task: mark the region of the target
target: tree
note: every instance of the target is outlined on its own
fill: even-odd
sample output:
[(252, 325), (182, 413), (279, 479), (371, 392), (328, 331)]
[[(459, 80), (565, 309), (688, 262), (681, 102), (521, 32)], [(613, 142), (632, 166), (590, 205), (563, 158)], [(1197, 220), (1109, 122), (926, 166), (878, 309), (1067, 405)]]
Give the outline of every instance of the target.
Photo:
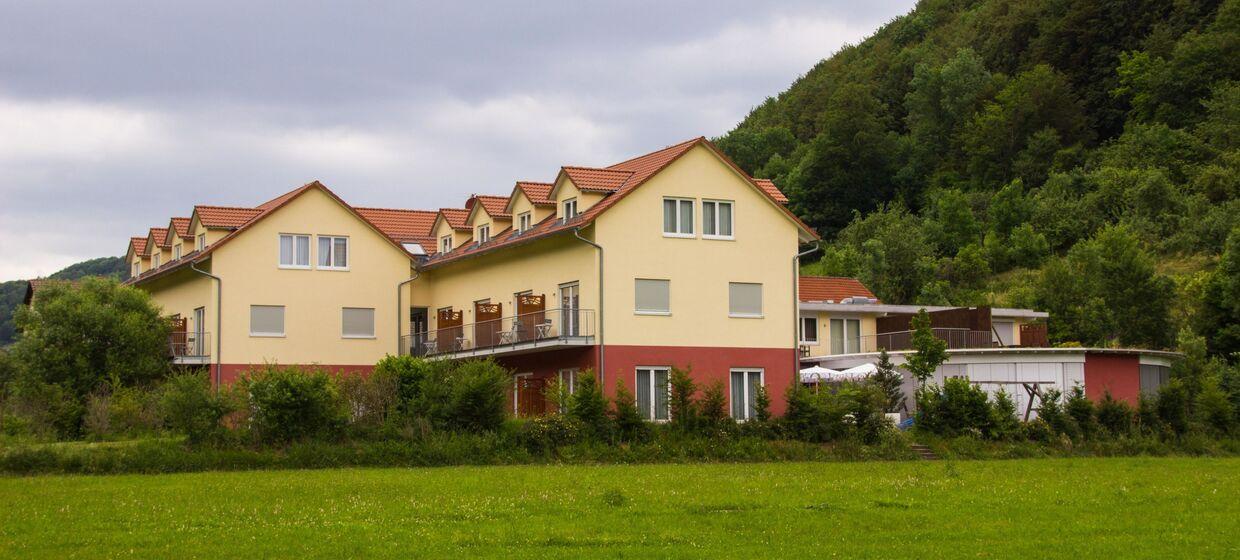
[(621, 379), (617, 379), (612, 416), (619, 437), (622, 441), (629, 442), (639, 441), (645, 438), (649, 429), (647, 423), (642, 417), (637, 407), (634, 395), (630, 392)]
[(607, 402), (597, 382), (594, 372), (588, 369), (579, 373), (576, 380), (575, 391), (568, 397), (567, 415), (581, 422), (584, 427), (589, 430), (594, 438), (602, 440), (609, 438), (611, 430), (611, 420), (607, 414)]
[(904, 408), (906, 400), (902, 390), (903, 382), (902, 376), (895, 368), (891, 361), (886, 349), (881, 349), (876, 372), (870, 377), (869, 382), (879, 388), (885, 397), (884, 411), (890, 413), (899, 412)]
[(911, 324), (913, 332), (912, 337), (912, 347), (915, 351), (906, 357), (906, 367), (922, 387), (932, 377), (940, 365), (948, 359), (946, 341), (937, 337), (932, 330), (929, 316), (925, 309), (921, 309), (912, 319)]
[(1223, 356), (1234, 361), (1240, 358), (1240, 296), (1240, 226), (1228, 236), (1225, 250), (1215, 270), (1210, 273), (1204, 292), (1201, 331), (1205, 335), (1208, 348), (1211, 354)]
[(825, 250), (821, 265), (825, 274), (855, 276), (872, 289), (881, 300), (897, 302), (911, 302), (922, 290), (923, 285), (932, 279), (935, 268), (933, 248), (921, 228), (921, 221), (899, 204), (891, 204), (863, 217), (857, 216), (839, 235), (835, 244)]
[(686, 431), (695, 429), (698, 425), (699, 416), (696, 395), (698, 391), (697, 386), (692, 377), (689, 370), (672, 367), (669, 376), (669, 411), (672, 424), (682, 430)]
[(82, 399), (107, 379), (115, 379), (123, 386), (147, 384), (163, 376), (170, 369), (167, 348), (170, 325), (144, 291), (118, 284), (116, 280), (90, 277), (75, 283), (52, 283), (47, 285), (29, 308), (19, 309), (16, 322), (23, 335), (12, 348), (12, 354), (33, 381), (60, 385)]

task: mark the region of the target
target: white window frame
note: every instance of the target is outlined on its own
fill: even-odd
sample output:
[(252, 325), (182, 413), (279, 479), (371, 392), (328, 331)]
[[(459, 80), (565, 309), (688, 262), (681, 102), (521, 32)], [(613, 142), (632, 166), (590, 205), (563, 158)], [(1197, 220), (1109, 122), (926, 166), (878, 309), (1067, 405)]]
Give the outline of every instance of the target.
[[(638, 391), (647, 391), (649, 396), (650, 408), (643, 417), (644, 421), (660, 423), (669, 422), (672, 417), (670, 406), (671, 402), (671, 387), (670, 366), (636, 366), (634, 369), (635, 404)], [(667, 419), (655, 419), (656, 413), (657, 401), (655, 392), (657, 386), (654, 372), (658, 371), (666, 373), (668, 378), (667, 395)], [(649, 386), (645, 388), (637, 387), (637, 372), (640, 370), (647, 370), (651, 372)], [(641, 409), (638, 414), (642, 414)]]
[(201, 251), (205, 250), (207, 245), (206, 236), (206, 232), (202, 233), (199, 233), (196, 238), (196, 250)]
[(451, 233), (440, 238), (440, 253), (448, 253), (452, 251), (453, 247), (453, 236)]
[(346, 257), (344, 266), (326, 265), (319, 264), (319, 260), (315, 260), (317, 269), (321, 270), (338, 271), (346, 271), (350, 270), (351, 262), (351, 244), (349, 236), (333, 235), (317, 235), (319, 241), (316, 245), (320, 248), (318, 257), (322, 258), (321, 249), (321, 240), (326, 239), (330, 240), (328, 245), (329, 251), (327, 262), (330, 263), (334, 262), (336, 240), (345, 239), (345, 253)]
[(743, 404), (744, 418), (733, 418), (739, 422), (751, 420), (750, 413), (751, 404), (754, 396), (751, 392), (751, 388), (748, 382), (749, 374), (755, 372), (759, 372), (759, 382), (760, 386), (765, 387), (765, 372), (764, 368), (749, 368), (739, 367), (729, 369), (729, 386), (728, 390), (729, 406), (729, 413), (731, 416), (733, 403), (731, 402), (733, 391), (733, 374), (738, 373), (742, 373), (743, 393)]
[[(344, 339), (376, 339), (377, 337), (375, 333), (375, 323), (377, 320), (375, 313), (375, 308), (355, 307), (341, 307), (341, 314), (342, 324), (341, 337)], [(349, 335), (344, 332), (344, 315), (346, 311), (351, 309), (358, 310), (369, 310), (371, 313), (371, 335)]]
[(138, 277), (141, 273), (140, 262), (132, 262), (131, 269), (131, 277)]
[(577, 378), (579, 374), (579, 368), (565, 368), (558, 370), (557, 375), (560, 385), (567, 387), (567, 394), (571, 395), (575, 394), (577, 383)]
[(180, 260), (182, 253), (182, 244), (175, 244), (173, 247), (173, 261)]
[[(716, 240), (735, 240), (735, 206), (734, 201), (729, 200), (711, 199), (702, 199), (702, 238)], [(722, 235), (715, 233), (708, 233), (706, 230), (706, 213), (708, 204), (713, 205), (714, 222), (716, 233), (719, 229), (720, 219), (720, 210), (721, 205), (728, 205), (732, 211), (729, 213), (731, 234), (727, 235)]]
[(578, 202), (576, 197), (570, 198), (564, 200), (561, 205), (562, 210), (561, 213), (564, 221), (570, 220), (578, 216)]
[[(314, 260), (312, 241), (310, 234), (280, 233), (278, 237), (277, 252), (278, 268), (282, 269), (311, 270), (311, 264)], [(292, 250), (293, 264), (285, 264), (280, 261), (280, 245), (286, 237), (291, 238), (293, 243)], [(304, 238), (308, 247), (307, 254), (307, 263), (303, 265), (296, 264), (297, 256), (297, 243), (299, 238)]]
[[(267, 338), (285, 338), (287, 329), (287, 308), (283, 305), (250, 304), (251, 312), (249, 330), (250, 337)], [(278, 333), (270, 332), (255, 332), (253, 329), (253, 307), (261, 307), (280, 308), (282, 311), (282, 331)]]
[[(810, 345), (817, 345), (820, 341), (818, 323), (818, 318), (815, 316), (801, 316), (800, 318), (798, 338), (801, 344)], [(806, 331), (805, 326), (807, 321), (813, 324), (814, 339), (809, 339), (805, 337)]]
[(532, 216), (530, 212), (524, 212), (518, 215), (518, 233), (523, 233), (532, 228)]
[[(728, 297), (728, 316), (731, 318), (746, 318), (751, 319), (764, 317), (764, 284), (760, 282), (729, 282)], [(731, 305), (731, 286), (735, 284), (738, 285), (755, 285), (759, 286), (760, 298), (759, 302), (760, 312), (755, 314), (749, 313), (743, 313), (733, 312)]]
[[(636, 315), (659, 316), (671, 316), (671, 294), (670, 279), (646, 278), (635, 278), (634, 283), (634, 301), (635, 299), (634, 312)], [(641, 309), (637, 307), (637, 284), (642, 281), (665, 282), (668, 288), (668, 304), (666, 310), (661, 310)]]
[(157, 269), (160, 265), (161, 253), (157, 252), (152, 252), (152, 269)]
[[(660, 209), (661, 221), (661, 228), (663, 228), (663, 236), (670, 238), (696, 238), (696, 224), (690, 222), (690, 231), (686, 232), (680, 231), (683, 214), (681, 202), (687, 202), (690, 204), (689, 215), (691, 221), (696, 219), (696, 209), (697, 203), (696, 199), (683, 197), (669, 197), (662, 197)], [(669, 232), (666, 228), (666, 201), (675, 201), (674, 207), (676, 209), (674, 221), (676, 231)]]
[(475, 237), (478, 243), (481, 244), (488, 242), (491, 239), (490, 234), (490, 224), (484, 224), (476, 228), (476, 233)]
[[(828, 322), (829, 332), (831, 338), (828, 342), (828, 352), (832, 355), (838, 355), (859, 353), (861, 348), (862, 326), (861, 319), (857, 317), (831, 317)], [(835, 326), (835, 321), (840, 321), (840, 327), (843, 334), (841, 351), (837, 353), (833, 345)], [(855, 322), (857, 325), (858, 338), (853, 341), (850, 349), (850, 340), (848, 337), (848, 326), (850, 322)]]

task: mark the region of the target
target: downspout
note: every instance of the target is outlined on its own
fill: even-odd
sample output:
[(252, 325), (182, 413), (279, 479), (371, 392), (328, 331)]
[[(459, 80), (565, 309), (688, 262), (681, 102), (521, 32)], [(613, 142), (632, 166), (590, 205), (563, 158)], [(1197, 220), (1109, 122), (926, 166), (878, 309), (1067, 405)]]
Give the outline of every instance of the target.
[(401, 356), (401, 343), (400, 339), (402, 335), (401, 331), (403, 314), (402, 309), (402, 289), (408, 284), (418, 279), (420, 275), (420, 271), (415, 268), (413, 276), (397, 284), (396, 328), (397, 338), (396, 336), (397, 351), (396, 356)]
[(816, 241), (811, 248), (797, 254), (792, 260), (793, 278), (792, 302), (794, 313), (793, 312), (794, 324), (793, 335), (794, 343), (793, 347), (794, 353), (793, 383), (799, 383), (800, 360), (799, 351), (800, 342), (799, 333), (801, 327), (800, 323), (799, 308), (799, 264), (801, 258), (816, 252), (820, 249), (819, 245)]
[(216, 363), (215, 372), (215, 390), (218, 395), (222, 381), (222, 367), (221, 354), (222, 334), (221, 330), (222, 326), (222, 278), (197, 268), (195, 262), (191, 262), (190, 269), (197, 273), (208, 277), (215, 281), (216, 285), (216, 322), (217, 324), (215, 336), (216, 340), (215, 359)]
[(595, 248), (599, 254), (598, 277), (598, 368), (599, 387), (600, 391), (606, 391), (604, 339), (604, 300), (603, 296), (604, 268), (604, 251), (602, 246), (581, 236), (579, 227), (573, 229), (573, 235), (579, 240)]

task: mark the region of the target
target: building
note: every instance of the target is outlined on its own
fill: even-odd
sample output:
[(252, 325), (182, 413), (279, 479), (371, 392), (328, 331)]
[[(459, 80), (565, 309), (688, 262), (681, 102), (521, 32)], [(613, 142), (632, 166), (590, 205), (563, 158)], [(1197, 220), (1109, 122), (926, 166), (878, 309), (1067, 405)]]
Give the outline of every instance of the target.
[(787, 200), (772, 182), (749, 177), (705, 139), (697, 138), (606, 167), (561, 166), (550, 182), (517, 181), (506, 195), (472, 195), (462, 207), (432, 211), (353, 207), (317, 181), (254, 207), (195, 206), (188, 218), (161, 219), (145, 236), (131, 238), (127, 254), (134, 276), (127, 282), (147, 291), (175, 321), (169, 350), (178, 364), (211, 364), (216, 383), (229, 383), (251, 366), (264, 363), (315, 364), (340, 372), (368, 372), (385, 354), (406, 353), (439, 360), (489, 356), (515, 372), (512, 401), (515, 414), (536, 415), (546, 410), (543, 388), (554, 378), (572, 387), (582, 371), (593, 371), (609, 396), (618, 381), (633, 391), (644, 414), (654, 420), (667, 418), (666, 384), (671, 367), (689, 368), (700, 383), (724, 383), (734, 417), (748, 418), (756, 385), (771, 389), (774, 413), (783, 410), (783, 391), (797, 381), (797, 261), (800, 247), (818, 236), (785, 207)]
[[(880, 302), (864, 285), (852, 278), (800, 277), (800, 341), (801, 366), (841, 371), (872, 366), (878, 359), (880, 350), (887, 350), (897, 368), (902, 365), (911, 347), (910, 318), (923, 308), (928, 311), (934, 335), (947, 342), (949, 359), (937, 370), (933, 382), (942, 384), (947, 377), (965, 377), (991, 393), (1003, 390), (1013, 397), (1019, 410), (1036, 409), (1036, 394), (1055, 389), (1065, 393), (1080, 384), (1091, 399), (1100, 399), (1106, 393), (1136, 406), (1140, 393), (1156, 391), (1169, 380), (1170, 366), (1177, 353), (1143, 349), (1093, 348), (1051, 348), (1047, 339), (1046, 323), (1049, 314), (1027, 309), (893, 305)], [(906, 374), (905, 390), (911, 404), (915, 382)]]

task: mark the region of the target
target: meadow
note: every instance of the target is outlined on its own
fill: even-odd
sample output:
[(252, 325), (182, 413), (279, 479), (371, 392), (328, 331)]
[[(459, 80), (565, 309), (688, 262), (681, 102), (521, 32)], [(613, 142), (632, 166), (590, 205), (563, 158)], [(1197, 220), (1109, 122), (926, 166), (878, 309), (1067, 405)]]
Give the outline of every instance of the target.
[(347, 469), (217, 472), (155, 475), (0, 477), (0, 556), (13, 558), (414, 557), (885, 557), (1235, 557), (1240, 549), (1233, 537), (1240, 528), (1240, 460), (1228, 458), (1083, 458), (994, 461), (459, 467), (407, 469)]

